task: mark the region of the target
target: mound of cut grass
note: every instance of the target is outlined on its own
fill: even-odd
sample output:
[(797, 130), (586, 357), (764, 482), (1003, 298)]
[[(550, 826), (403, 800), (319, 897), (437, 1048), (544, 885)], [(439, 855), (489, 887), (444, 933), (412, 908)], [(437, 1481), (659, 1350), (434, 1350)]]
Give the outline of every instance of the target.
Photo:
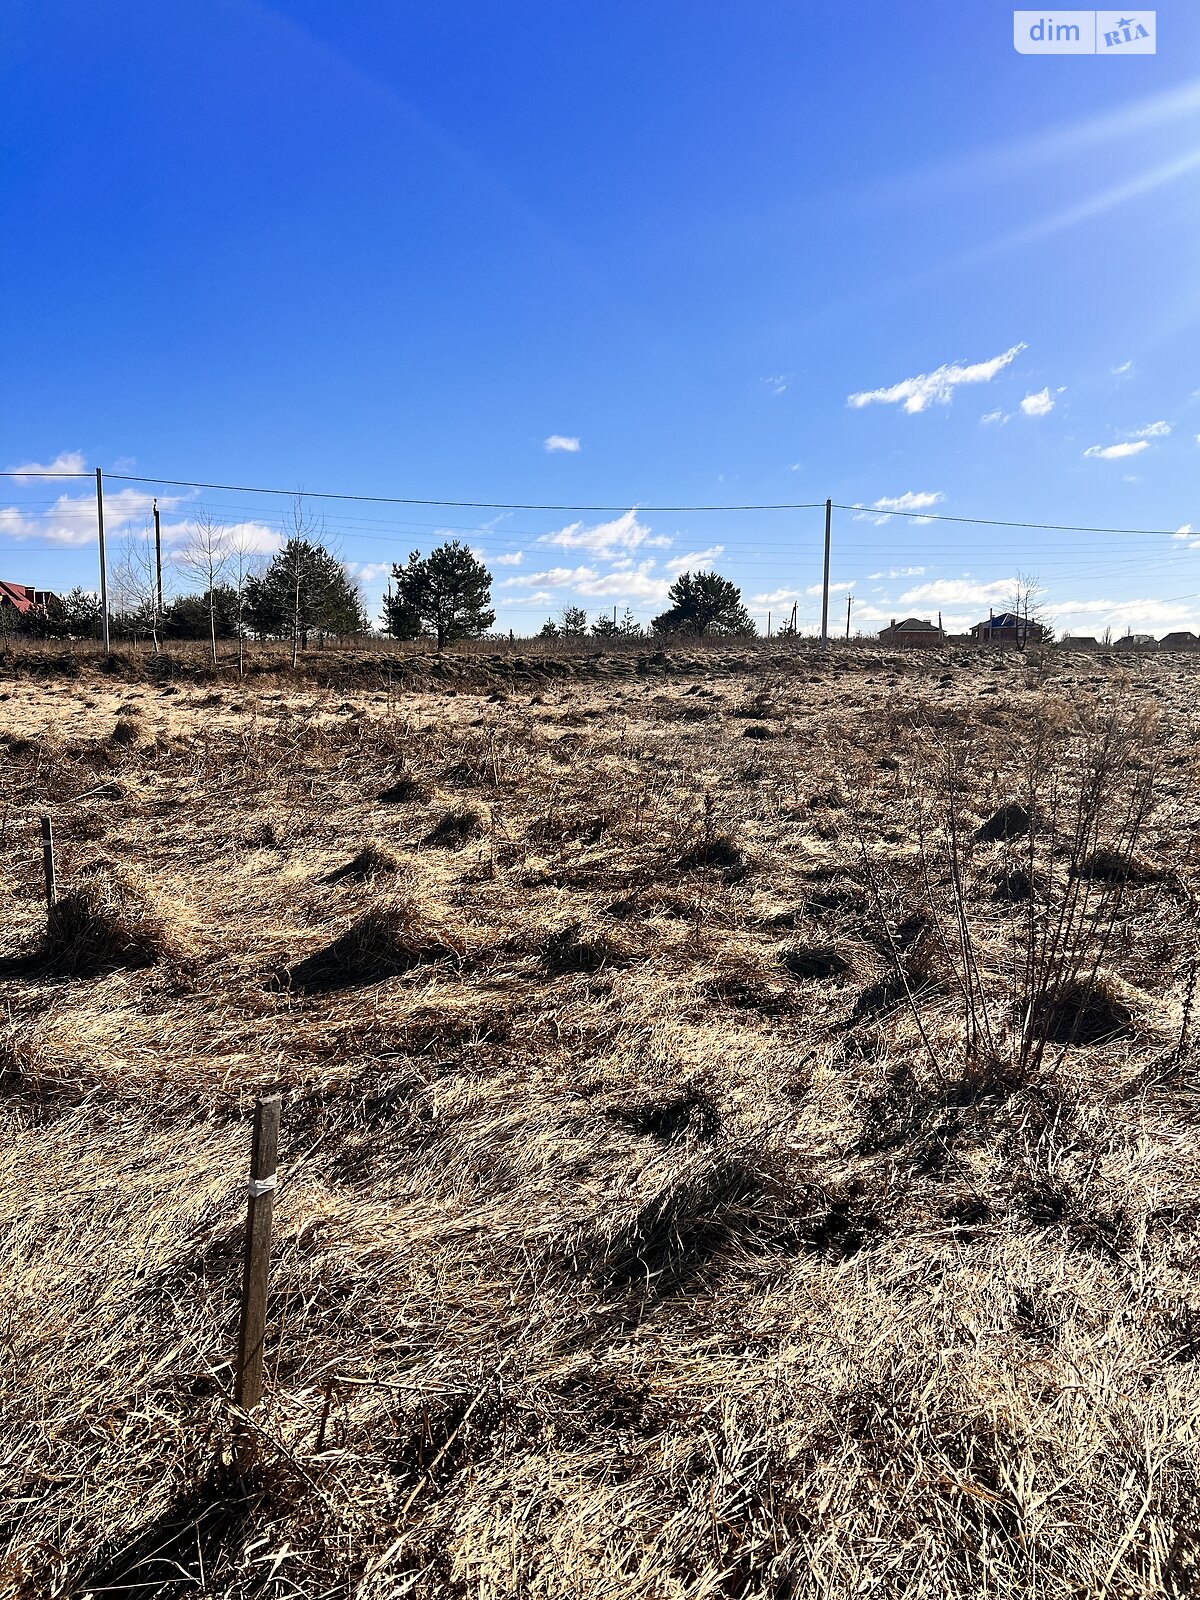
[(1129, 1034), (1134, 1020), (1133, 1010), (1113, 980), (1101, 973), (1093, 977), (1072, 979), (1042, 996), (1034, 1006), (1031, 1020), (1033, 1028), (1050, 1043), (1062, 1045), (1090, 1045), (1101, 1044)]
[(185, 959), (191, 952), (175, 909), (156, 896), (144, 876), (130, 869), (99, 869), (89, 873), (79, 885), (56, 901), (47, 916), (46, 952), (58, 967), (75, 975), (89, 975), (120, 967), (136, 968)]
[(795, 946), (781, 952), (780, 963), (791, 976), (800, 979), (827, 979), (843, 975), (851, 969), (848, 959), (831, 946)]
[(461, 960), (465, 952), (463, 939), (449, 930), (440, 916), (414, 895), (398, 894), (373, 904), (327, 947), (302, 960), (290, 972), (291, 985), (301, 990), (320, 990), (380, 982), (438, 962)]
[(626, 946), (602, 931), (587, 929), (579, 922), (575, 922), (551, 934), (543, 942), (539, 952), (541, 963), (547, 972), (555, 974), (573, 972), (595, 973), (628, 957)]
[(1028, 807), (1018, 802), (1012, 802), (997, 809), (979, 826), (975, 837), (979, 842), (988, 843), (1025, 837), (1034, 825), (1034, 820)]
[(402, 864), (400, 858), (387, 848), (372, 842), (365, 846), (349, 861), (329, 874), (326, 881), (333, 882), (348, 880), (361, 881), (370, 880), (378, 876), (389, 875), (399, 871)]
[(472, 805), (446, 811), (423, 840), (425, 844), (445, 849), (460, 850), (473, 840), (483, 836), (486, 831), (488, 819), (486, 813)]
[(410, 772), (403, 772), (379, 795), (380, 801), (391, 804), (426, 804), (433, 797), (434, 787), (430, 782)]

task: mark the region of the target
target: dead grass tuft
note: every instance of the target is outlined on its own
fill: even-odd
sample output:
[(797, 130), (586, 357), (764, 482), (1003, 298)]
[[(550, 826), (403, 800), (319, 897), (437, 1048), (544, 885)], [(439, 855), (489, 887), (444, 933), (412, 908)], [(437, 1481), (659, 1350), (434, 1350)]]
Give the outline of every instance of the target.
[(47, 916), (46, 951), (57, 966), (76, 976), (93, 975), (116, 967), (145, 967), (164, 961), (184, 961), (193, 952), (177, 909), (154, 889), (143, 875), (131, 869), (100, 869), (89, 873), (79, 886), (59, 898)]
[(291, 985), (299, 990), (315, 990), (375, 983), (441, 962), (460, 962), (465, 954), (465, 942), (460, 934), (452, 933), (444, 920), (427, 902), (411, 894), (398, 894), (373, 904), (327, 947), (302, 960), (289, 973)]
[(329, 874), (326, 881), (333, 882), (346, 880), (361, 881), (370, 880), (378, 876), (390, 875), (400, 870), (403, 864), (400, 857), (393, 851), (372, 841), (366, 845), (349, 861)]
[(425, 837), (424, 844), (451, 850), (460, 850), (473, 840), (482, 837), (487, 831), (489, 819), (486, 812), (476, 807), (468, 806), (450, 810), (444, 813)]

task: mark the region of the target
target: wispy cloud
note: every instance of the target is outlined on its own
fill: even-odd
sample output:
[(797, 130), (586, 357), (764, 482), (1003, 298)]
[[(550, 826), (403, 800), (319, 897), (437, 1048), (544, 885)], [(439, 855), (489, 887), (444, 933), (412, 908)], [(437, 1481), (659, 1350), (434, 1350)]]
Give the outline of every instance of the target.
[(991, 605), (1009, 600), (1013, 596), (1014, 584), (1012, 578), (986, 583), (969, 578), (937, 580), (910, 589), (900, 596), (900, 603), (905, 605), (921, 602), (936, 604), (964, 604)]
[(1097, 445), (1088, 446), (1083, 452), (1084, 457), (1106, 460), (1120, 460), (1136, 455), (1150, 447), (1148, 440), (1143, 438), (1105, 446)]
[(918, 413), (927, 409), (931, 403), (950, 404), (956, 388), (966, 385), (988, 382), (1013, 361), (1028, 346), (1022, 342), (987, 360), (971, 364), (951, 363), (942, 365), (930, 373), (919, 374), (886, 387), (854, 393), (847, 397), (851, 407), (860, 408), (872, 403), (901, 404), (907, 413)]
[[(941, 491), (907, 491), (899, 496), (881, 496), (868, 508), (861, 508), (856, 513), (856, 520), (869, 520), (878, 525), (886, 523), (894, 512), (911, 513), (925, 510), (944, 501), (945, 497)], [(926, 523), (932, 519), (915, 515), (912, 520), (917, 523)]]
[(761, 381), (774, 395), (779, 396), (785, 393), (792, 378), (792, 372), (765, 377)]
[(1117, 377), (1122, 377), (1130, 375), (1133, 370), (1134, 364), (1132, 360), (1126, 360), (1125, 362), (1113, 366), (1110, 370), (1112, 376)]
[(650, 528), (639, 520), (635, 508), (612, 520), (588, 527), (581, 522), (571, 523), (556, 531), (540, 537), (537, 543), (571, 549), (586, 550), (602, 559), (643, 547), (665, 548), (672, 542), (668, 536), (653, 536)]
[[(829, 593), (850, 592), (854, 587), (854, 581), (843, 581), (829, 584)], [(806, 587), (805, 596), (821, 596), (823, 592), (823, 587), (820, 583)]]
[(87, 469), (85, 460), (81, 452), (62, 452), (49, 463), (27, 462), (13, 466), (9, 469), (18, 483), (24, 483), (36, 475), (47, 474), (85, 473)]
[(725, 547), (721, 543), (703, 550), (691, 551), (674, 557), (664, 558), (662, 565), (666, 571), (676, 574), (686, 571), (694, 571), (711, 566), (712, 562), (724, 553)]
[(1162, 419), (1149, 424), (1142, 428), (1133, 430), (1130, 436), (1134, 439), (1145, 439), (1169, 436), (1172, 431), (1172, 425)]
[(752, 596), (753, 604), (763, 608), (797, 601), (801, 596), (801, 591), (797, 589), (785, 588), (780, 588)]
[(905, 566), (868, 574), (868, 581), (888, 579), (904, 578), (923, 575), (927, 569), (923, 566)]
[(579, 453), (581, 449), (580, 439), (575, 436), (566, 436), (558, 434), (552, 434), (543, 441), (544, 451), (551, 452)]

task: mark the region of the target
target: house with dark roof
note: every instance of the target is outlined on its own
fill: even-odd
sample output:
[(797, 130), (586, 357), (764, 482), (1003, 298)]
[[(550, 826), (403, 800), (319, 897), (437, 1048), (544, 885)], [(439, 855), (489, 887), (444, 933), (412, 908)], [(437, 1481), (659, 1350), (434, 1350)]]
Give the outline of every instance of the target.
[(971, 630), (971, 636), (976, 643), (987, 645), (1007, 645), (1020, 648), (1029, 643), (1036, 643), (1044, 641), (1048, 630), (1041, 624), (1010, 610), (999, 613), (993, 613), (986, 619), (976, 624)]
[(1131, 632), (1115, 641), (1114, 649), (1125, 651), (1149, 651), (1159, 649), (1158, 642), (1151, 634)]
[(1194, 651), (1200, 648), (1200, 638), (1190, 631), (1182, 630), (1172, 632), (1165, 636), (1159, 642), (1158, 649), (1168, 651)]
[(909, 647), (940, 648), (946, 640), (942, 628), (925, 619), (909, 618), (898, 622), (892, 618), (888, 628), (880, 630), (878, 637), (881, 643), (894, 646)]
[(1060, 648), (1071, 650), (1097, 650), (1102, 648), (1100, 641), (1095, 636), (1077, 635), (1064, 635), (1059, 642)]

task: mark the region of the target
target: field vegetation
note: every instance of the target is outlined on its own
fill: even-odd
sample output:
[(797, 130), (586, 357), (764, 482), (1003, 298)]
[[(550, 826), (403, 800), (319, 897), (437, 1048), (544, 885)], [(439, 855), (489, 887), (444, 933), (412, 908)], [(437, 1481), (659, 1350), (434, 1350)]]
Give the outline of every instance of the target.
[[(244, 679), (196, 654), (92, 656), (49, 647), (9, 657), (0, 686), (0, 812), (6, 863), (0, 957), (0, 1592), (17, 1596), (576, 1597), (580, 1600), (1189, 1595), (1200, 1586), (1197, 995), (1200, 784), (1194, 663), (995, 651), (913, 655), (737, 641), (689, 646), (559, 644), (387, 656), (247, 651)], [(231, 1403), (250, 1119), (256, 1093), (284, 1093), (265, 1401), (248, 1417)], [(46, 910), (38, 822), (49, 813), (58, 839), (58, 900)]]

